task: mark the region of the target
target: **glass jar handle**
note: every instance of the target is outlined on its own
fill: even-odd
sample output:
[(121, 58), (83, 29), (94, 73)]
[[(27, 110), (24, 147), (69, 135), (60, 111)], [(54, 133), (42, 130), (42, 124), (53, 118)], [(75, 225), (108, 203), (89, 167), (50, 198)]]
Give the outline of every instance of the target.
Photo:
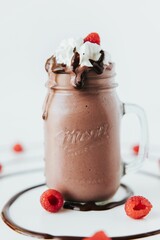
[(146, 115), (144, 109), (139, 106), (135, 104), (125, 103), (123, 103), (123, 115), (130, 113), (135, 113), (137, 116), (138, 117), (141, 129), (141, 135), (139, 144), (139, 148), (138, 155), (136, 155), (132, 161), (128, 163), (124, 163), (124, 169), (123, 174), (127, 174), (127, 173), (135, 171), (139, 169), (142, 164), (143, 160), (148, 157), (148, 127)]

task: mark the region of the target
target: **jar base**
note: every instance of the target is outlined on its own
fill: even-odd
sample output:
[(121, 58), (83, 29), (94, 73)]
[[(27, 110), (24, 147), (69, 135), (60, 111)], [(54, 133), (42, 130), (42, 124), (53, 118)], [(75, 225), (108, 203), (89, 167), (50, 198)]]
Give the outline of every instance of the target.
[(93, 210), (95, 211), (108, 210), (118, 206), (124, 204), (129, 197), (133, 195), (133, 190), (132, 192), (131, 188), (124, 184), (120, 184), (120, 186), (118, 190), (114, 196), (109, 199), (103, 201), (99, 201), (95, 202), (96, 201), (81, 202), (69, 201), (65, 201), (64, 206), (65, 209), (68, 209), (82, 211), (88, 211)]

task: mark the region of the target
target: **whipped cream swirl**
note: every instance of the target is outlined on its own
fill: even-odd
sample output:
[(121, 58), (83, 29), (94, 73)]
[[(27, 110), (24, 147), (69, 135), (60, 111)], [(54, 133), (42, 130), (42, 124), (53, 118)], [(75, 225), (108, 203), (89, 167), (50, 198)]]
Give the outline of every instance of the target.
[[(74, 55), (74, 54), (76, 51), (79, 55), (79, 62), (80, 66), (84, 66), (91, 67), (93, 66), (90, 60), (97, 61), (98, 61), (101, 55), (101, 53), (102, 49), (100, 45), (88, 41), (86, 42), (81, 38), (75, 40), (72, 38), (68, 38), (70, 39), (63, 40), (60, 44), (54, 55), (58, 64), (64, 64), (68, 66), (71, 66), (72, 59)], [(104, 57), (103, 64), (109, 65), (109, 63), (111, 60), (110, 54), (105, 51), (104, 52)]]

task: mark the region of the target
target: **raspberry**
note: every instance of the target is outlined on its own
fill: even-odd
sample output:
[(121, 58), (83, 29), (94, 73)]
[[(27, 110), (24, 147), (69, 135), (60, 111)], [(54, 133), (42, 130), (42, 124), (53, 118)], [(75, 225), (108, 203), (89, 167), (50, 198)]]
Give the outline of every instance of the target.
[(1, 163), (0, 164), (0, 174), (2, 171), (3, 167)]
[(93, 236), (82, 239), (84, 240), (111, 240), (111, 238), (109, 238), (103, 231), (99, 231), (97, 232), (93, 235)]
[(132, 148), (135, 155), (138, 155), (139, 151), (139, 145), (134, 145), (136, 146), (132, 146), (134, 147)]
[(145, 197), (141, 196), (133, 196), (131, 197), (126, 201), (125, 206), (125, 211), (128, 216), (135, 219), (140, 219), (146, 216), (150, 211), (152, 207), (152, 205)]
[(64, 199), (63, 201), (63, 197), (60, 192), (57, 191), (53, 189), (49, 189), (42, 193), (42, 194), (40, 198), (40, 202), (42, 206), (45, 210), (50, 212), (54, 212), (54, 213), (59, 211), (63, 205)]
[(13, 151), (19, 153), (19, 152), (23, 152), (23, 150), (24, 150), (22, 145), (18, 143), (13, 146)]
[(98, 34), (99, 33), (93, 32), (91, 33), (84, 38), (84, 42), (87, 42), (88, 41), (92, 43), (96, 43), (96, 44), (100, 45), (100, 38)]

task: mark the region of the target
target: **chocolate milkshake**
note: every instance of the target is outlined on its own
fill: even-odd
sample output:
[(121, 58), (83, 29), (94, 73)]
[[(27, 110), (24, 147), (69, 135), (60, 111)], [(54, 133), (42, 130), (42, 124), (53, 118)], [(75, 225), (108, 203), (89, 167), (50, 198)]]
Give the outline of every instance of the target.
[[(125, 114), (125, 106), (119, 99), (116, 92), (117, 83), (115, 81), (115, 64), (111, 62), (109, 54), (103, 50), (100, 45), (100, 39), (98, 33), (91, 33), (84, 39), (75, 40), (71, 39), (63, 41), (58, 49), (52, 57), (48, 59), (45, 66), (48, 73), (49, 79), (47, 83), (48, 93), (44, 105), (43, 117), (44, 121), (45, 157), (45, 171), (46, 181), (49, 188), (53, 188), (61, 192), (66, 200), (83, 202), (94, 201), (102, 201), (111, 198), (115, 193), (119, 187), (121, 178), (127, 169), (122, 160), (120, 146), (120, 124), (122, 116)], [(136, 167), (145, 156), (145, 145), (140, 148), (140, 157), (136, 164)], [(143, 143), (143, 145), (146, 140), (146, 136)]]

